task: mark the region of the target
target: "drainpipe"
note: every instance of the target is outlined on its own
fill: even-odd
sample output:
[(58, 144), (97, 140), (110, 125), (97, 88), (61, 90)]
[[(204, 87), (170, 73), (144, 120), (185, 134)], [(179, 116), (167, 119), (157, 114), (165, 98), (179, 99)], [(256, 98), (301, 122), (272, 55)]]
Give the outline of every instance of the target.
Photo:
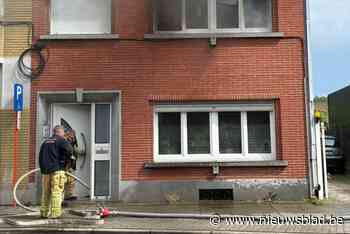
[(321, 126), (321, 137), (322, 153), (322, 157), (323, 175), (323, 179), (324, 195), (325, 199), (327, 199), (329, 198), (328, 191), (328, 180), (327, 171), (326, 154), (325, 137), (325, 132), (326, 130), (325, 125), (322, 121)]
[(304, 0), (304, 4), (305, 30), (305, 38), (306, 42), (304, 46), (305, 46), (305, 98), (306, 116), (306, 120), (307, 148), (308, 154), (309, 184), (309, 196), (310, 198), (314, 196), (314, 190), (317, 185), (317, 174), (316, 151), (316, 140), (315, 133), (314, 104), (313, 100), (314, 98), (312, 81), (312, 64), (310, 44), (311, 32), (311, 27), (310, 4), (310, 0)]

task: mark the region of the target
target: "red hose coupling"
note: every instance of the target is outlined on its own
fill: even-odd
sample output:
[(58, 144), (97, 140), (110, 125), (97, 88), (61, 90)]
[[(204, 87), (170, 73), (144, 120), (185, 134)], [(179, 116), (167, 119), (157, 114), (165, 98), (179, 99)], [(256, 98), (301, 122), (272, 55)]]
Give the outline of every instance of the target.
[(100, 208), (100, 210), (98, 214), (101, 218), (106, 218), (110, 216), (111, 214), (110, 210), (107, 208)]

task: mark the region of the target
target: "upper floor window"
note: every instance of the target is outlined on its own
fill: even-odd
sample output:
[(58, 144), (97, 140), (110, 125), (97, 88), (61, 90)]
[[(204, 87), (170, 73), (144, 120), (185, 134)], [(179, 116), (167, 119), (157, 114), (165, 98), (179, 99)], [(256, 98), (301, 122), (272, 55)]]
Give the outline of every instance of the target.
[(253, 32), (267, 32), (272, 31), (272, 11), (271, 0), (155, 0), (154, 15), (154, 30), (158, 32), (173, 32), (177, 31), (182, 32), (206, 32), (210, 31)]
[(51, 0), (51, 34), (105, 34), (111, 32), (111, 0)]

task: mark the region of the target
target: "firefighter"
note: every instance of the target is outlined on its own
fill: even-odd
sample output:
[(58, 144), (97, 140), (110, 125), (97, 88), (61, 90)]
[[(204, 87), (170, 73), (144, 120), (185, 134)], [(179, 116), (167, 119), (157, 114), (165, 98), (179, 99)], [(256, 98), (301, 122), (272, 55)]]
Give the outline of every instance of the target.
[[(73, 174), (75, 170), (76, 172), (76, 163), (78, 158), (81, 153), (78, 149), (78, 145), (74, 129), (66, 132), (65, 136), (66, 140), (70, 143), (73, 148), (73, 152), (68, 160), (66, 164), (66, 169), (65, 167), (66, 172)], [(74, 195), (75, 185), (75, 180), (73, 177), (66, 175), (67, 177), (67, 181), (65, 187), (65, 191), (64, 200), (69, 201), (77, 200), (77, 196)]]
[(42, 218), (60, 218), (62, 214), (62, 201), (64, 189), (65, 181), (66, 183), (65, 168), (67, 159), (73, 152), (73, 148), (69, 142), (64, 138), (64, 128), (61, 126), (56, 126), (53, 131), (53, 136), (46, 140), (41, 146), (39, 157), (39, 162), (42, 175), (42, 195), (40, 213)]

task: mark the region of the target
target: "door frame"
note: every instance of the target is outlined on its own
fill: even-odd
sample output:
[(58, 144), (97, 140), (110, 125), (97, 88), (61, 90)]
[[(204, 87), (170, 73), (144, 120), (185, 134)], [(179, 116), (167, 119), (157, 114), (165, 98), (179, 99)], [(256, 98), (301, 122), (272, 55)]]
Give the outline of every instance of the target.
[[(99, 103), (104, 102), (112, 103), (112, 121), (111, 126), (112, 130), (111, 132), (112, 136), (111, 177), (111, 201), (120, 201), (121, 170), (122, 138), (122, 92), (119, 90), (82, 90), (83, 98), (85, 102), (78, 103), (76, 99), (76, 90), (70, 90), (59, 91), (55, 90), (39, 91), (36, 92), (35, 100), (35, 108), (33, 108), (35, 121), (35, 126), (33, 130), (35, 137), (33, 148), (33, 154), (35, 165), (33, 164), (32, 168), (38, 168), (39, 164), (37, 156), (42, 142), (46, 139), (47, 132), (50, 128), (52, 111), (52, 104), (91, 104), (91, 102)], [(36, 193), (37, 201), (40, 201), (41, 193), (41, 189), (39, 185), (32, 193)], [(41, 182), (41, 176), (38, 174), (33, 182), (40, 184)]]
[[(84, 102), (80, 103), (74, 102), (53, 102), (49, 104), (49, 117), (48, 122), (51, 130), (54, 126), (53, 127), (54, 117), (54, 105), (89, 105), (91, 110), (90, 113), (91, 120), (90, 127), (91, 125), (90, 148), (91, 153), (90, 162), (90, 193), (90, 200), (119, 200), (119, 188), (121, 171), (121, 159), (120, 155), (121, 149), (121, 109), (120, 96), (117, 96), (118, 98), (116, 102)], [(95, 148), (95, 119), (96, 115), (95, 108), (96, 104), (106, 104), (110, 105), (110, 155), (108, 159), (110, 163), (109, 174), (109, 196), (94, 196), (95, 162), (96, 155)], [(117, 136), (115, 136), (114, 132), (113, 127), (118, 127)], [(117, 147), (113, 144), (116, 139), (118, 142)], [(117, 187), (113, 187), (113, 182), (117, 182)], [(117, 167), (113, 166), (117, 159)], [(117, 119), (113, 120), (114, 114)], [(114, 176), (113, 173), (118, 173)], [(117, 181), (114, 181), (116, 177)]]

